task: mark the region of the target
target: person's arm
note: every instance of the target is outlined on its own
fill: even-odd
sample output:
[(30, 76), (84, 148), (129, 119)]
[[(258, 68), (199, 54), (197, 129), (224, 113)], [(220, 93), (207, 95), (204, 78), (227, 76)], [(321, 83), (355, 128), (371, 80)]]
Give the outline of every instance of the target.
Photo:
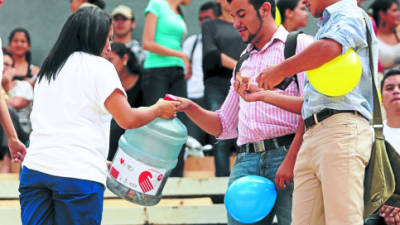
[(18, 110), (25, 107), (26, 106), (31, 102), (23, 97), (17, 96), (15, 96), (7, 99), (6, 100), (6, 104), (10, 106), (17, 110)]
[(295, 113), (300, 114), (303, 103), (304, 98), (300, 96), (289, 96), (260, 88), (257, 85), (253, 84), (248, 85), (247, 83), (240, 84), (240, 82), (236, 80), (234, 84), (236, 92), (246, 101), (251, 102), (258, 101), (262, 101), (266, 103), (274, 105), (287, 111)]
[(5, 100), (3, 95), (0, 95), (0, 122), (7, 137), (8, 145), (13, 162), (22, 162), (25, 156), (26, 152), (26, 148), (24, 144), (20, 142), (18, 138), (17, 133), (13, 125)]
[(235, 67), (237, 62), (238, 61), (234, 59), (223, 53), (221, 53), (221, 62), (222, 66), (224, 66), (225, 67), (233, 70)]
[(191, 74), (191, 67), (190, 62), (188, 56), (184, 53), (161, 45), (154, 41), (155, 34), (158, 17), (154, 14), (150, 12), (149, 11), (146, 15), (145, 20), (144, 30), (142, 38), (142, 43), (143, 49), (154, 53), (162, 55), (182, 58), (183, 61), (185, 65), (186, 73), (185, 76), (187, 76), (186, 74)]
[(276, 174), (275, 183), (279, 190), (284, 188), (292, 182), (293, 182), (294, 172), (294, 167), (298, 152), (301, 146), (303, 140), (303, 136), (305, 129), (304, 122), (301, 118), (294, 139), (291, 144), (287, 154), (286, 155), (283, 161), (279, 167), (277, 172)]
[(177, 97), (181, 104), (177, 107), (177, 111), (183, 112), (198, 126), (204, 131), (211, 135), (218, 137), (222, 132), (223, 128), (219, 117), (217, 113), (216, 112), (207, 110), (190, 100), (185, 98), (179, 97)]
[(168, 119), (176, 116), (176, 107), (181, 103), (174, 101), (168, 101), (160, 99), (157, 103), (149, 107), (135, 108), (131, 108), (125, 96), (120, 89), (116, 89), (106, 100), (104, 104), (106, 108), (121, 128), (126, 129), (132, 129), (140, 127), (152, 121), (157, 117)]
[(262, 71), (256, 80), (259, 87), (270, 90), (274, 89), (274, 87), (283, 81), (283, 79), (294, 74), (316, 68), (333, 59), (338, 56), (342, 53), (342, 45), (334, 40), (332, 39), (322, 39), (312, 43), (312, 44), (302, 51), (301, 52), (277, 65), (268, 67)]

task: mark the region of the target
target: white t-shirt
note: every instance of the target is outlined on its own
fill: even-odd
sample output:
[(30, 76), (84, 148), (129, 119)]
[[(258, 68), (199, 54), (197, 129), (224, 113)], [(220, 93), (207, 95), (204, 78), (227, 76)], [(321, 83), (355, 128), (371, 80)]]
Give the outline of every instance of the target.
[(2, 41), (0, 37), (0, 81), (2, 80), (3, 68), (4, 70), (3, 65), (3, 59), (4, 61), (3, 57), (2, 46)]
[(381, 64), (384, 69), (389, 69), (395, 66), (400, 64), (400, 43), (399, 43), (395, 45), (389, 45), (383, 42), (378, 38), (379, 55), (379, 59)]
[(31, 115), (32, 131), (30, 138), (30, 144), (23, 165), (30, 169), (57, 176), (74, 178), (95, 181), (105, 185), (107, 171), (106, 160), (108, 153), (111, 115), (105, 108), (105, 101), (114, 90), (119, 89), (125, 94), (114, 66), (104, 58), (81, 52), (74, 52), (67, 60), (65, 64), (58, 74), (55, 80), (51, 80), (49, 85), (48, 80), (44, 78), (36, 83), (34, 90), (34, 101)]
[(400, 155), (400, 128), (393, 128), (388, 126), (386, 121), (384, 121), (384, 126), (383, 131), (385, 138), (396, 150)]
[(187, 96), (192, 99), (200, 98), (204, 96), (204, 83), (203, 79), (202, 58), (202, 41), (201, 34), (197, 34), (197, 35), (193, 35), (188, 38), (184, 41), (182, 49), (184, 53), (190, 57), (193, 46), (195, 43), (196, 37), (198, 36), (197, 45), (196, 43), (195, 49), (193, 53), (192, 64), (192, 75), (187, 81)]
[(32, 85), (29, 82), (16, 80), (16, 86), (9, 91), (7, 93), (10, 98), (13, 97), (21, 97), (25, 99), (30, 102), (25, 107), (18, 109), (16, 109), (16, 114), (17, 112), (19, 122), (21, 126), (25, 133), (29, 134), (31, 131), (31, 127), (30, 116), (29, 118), (32, 109), (33, 91)]

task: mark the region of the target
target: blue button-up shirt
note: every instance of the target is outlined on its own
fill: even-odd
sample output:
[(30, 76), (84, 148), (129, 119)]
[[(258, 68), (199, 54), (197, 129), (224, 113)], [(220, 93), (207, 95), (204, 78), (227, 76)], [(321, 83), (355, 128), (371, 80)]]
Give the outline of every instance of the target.
[[(308, 80), (305, 81), (304, 96), (304, 102), (302, 110), (302, 117), (304, 119), (326, 108), (341, 110), (355, 110), (362, 114), (366, 118), (371, 119), (373, 110), (373, 98), (371, 74), (369, 64), (369, 53), (366, 27), (364, 17), (368, 18), (367, 14), (361, 8), (357, 6), (356, 0), (342, 0), (327, 7), (323, 13), (323, 19), (320, 23), (320, 28), (315, 36), (315, 40), (326, 39), (334, 40), (342, 45), (342, 54), (347, 52), (351, 47), (358, 55), (362, 65), (362, 75), (359, 83), (354, 89), (343, 96), (335, 97), (328, 96), (320, 93), (312, 87)], [(372, 48), (375, 73), (377, 74), (378, 49), (376, 36), (373, 31), (371, 21), (367, 19), (368, 26), (372, 39)]]

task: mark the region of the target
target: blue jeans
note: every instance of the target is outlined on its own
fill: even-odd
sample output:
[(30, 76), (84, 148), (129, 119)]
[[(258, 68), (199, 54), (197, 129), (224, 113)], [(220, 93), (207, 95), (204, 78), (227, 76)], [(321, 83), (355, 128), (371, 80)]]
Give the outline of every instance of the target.
[(102, 216), (104, 193), (104, 186), (97, 182), (63, 177), (53, 176), (23, 167), (20, 176), (20, 184), (19, 188), (20, 196), (21, 216), (22, 224), (28, 225), (100, 225)]
[(384, 217), (380, 217), (377, 212), (376, 214), (373, 214), (368, 217), (365, 221), (364, 225), (386, 225), (386, 223), (383, 218)]
[[(235, 164), (231, 172), (228, 185), (231, 185), (235, 180), (248, 175), (257, 175), (265, 177), (275, 183), (275, 176), (278, 169), (285, 157), (289, 147), (283, 146), (276, 149), (258, 153), (241, 153), (237, 155)], [(278, 219), (278, 225), (291, 225), (291, 219), (292, 198), (293, 188), (293, 184), (289, 184), (285, 189), (277, 190), (277, 198), (274, 207), (266, 218), (254, 224), (272, 225), (273, 217), (276, 215)], [(228, 225), (241, 224), (240, 223), (228, 215)]]
[[(215, 111), (219, 109), (223, 103), (229, 91), (230, 85), (230, 79), (217, 77), (210, 77), (205, 82), (205, 97), (206, 107), (208, 110)], [(210, 141), (213, 145), (213, 150), (214, 160), (216, 171), (216, 177), (229, 176), (230, 162), (229, 158), (236, 145), (236, 139), (222, 140), (217, 140), (214, 136), (210, 137)]]

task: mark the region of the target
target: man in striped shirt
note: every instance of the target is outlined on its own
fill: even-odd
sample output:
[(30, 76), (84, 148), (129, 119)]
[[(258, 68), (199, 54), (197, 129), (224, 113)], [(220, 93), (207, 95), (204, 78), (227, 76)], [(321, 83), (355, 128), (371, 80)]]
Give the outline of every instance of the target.
[[(293, 185), (291, 181), (293, 175), (292, 171), (298, 148), (301, 142), (301, 137), (296, 137), (293, 145), (289, 148), (300, 121), (300, 110), (303, 99), (301, 96), (304, 82), (304, 73), (298, 73), (298, 87), (294, 81), (284, 90), (276, 90), (259, 93), (260, 101), (248, 102), (243, 99), (238, 92), (245, 97), (243, 89), (247, 84), (240, 85), (233, 75), (229, 93), (220, 109), (215, 112), (206, 110), (189, 100), (180, 97), (181, 104), (177, 109), (183, 111), (202, 129), (220, 139), (227, 139), (236, 138), (239, 149), (235, 165), (230, 175), (229, 185), (238, 178), (248, 175), (260, 175), (276, 182), (278, 188), (278, 196), (274, 208), (268, 216), (257, 223), (264, 224), (272, 224), (273, 216), (277, 215), (279, 225), (291, 225), (291, 208)], [(242, 77), (246, 77), (250, 83), (254, 83), (258, 75), (266, 67), (277, 64), (284, 60), (284, 47), (288, 33), (283, 26), (277, 27), (274, 21), (275, 11), (275, 4), (273, 0), (256, 1), (244, 0), (228, 0), (231, 7), (231, 13), (234, 19), (234, 26), (238, 31), (244, 42), (249, 43), (244, 54), (249, 53), (248, 59), (244, 61), (239, 71)], [(298, 40), (296, 52), (300, 51), (312, 42), (312, 38), (300, 33)], [(228, 215), (228, 224), (240, 224)]]

